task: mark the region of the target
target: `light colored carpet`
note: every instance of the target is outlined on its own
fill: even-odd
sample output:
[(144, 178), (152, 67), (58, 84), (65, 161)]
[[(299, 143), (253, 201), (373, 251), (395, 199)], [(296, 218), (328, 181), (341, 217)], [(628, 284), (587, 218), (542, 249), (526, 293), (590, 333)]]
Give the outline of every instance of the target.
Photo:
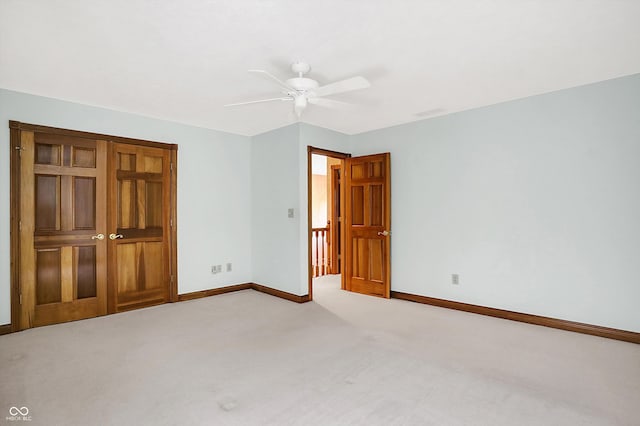
[(340, 291), (336, 277), (324, 277), (314, 284), (316, 302), (300, 305), (250, 290), (60, 325), (39, 328), (0, 337), (0, 422), (19, 424), (6, 420), (11, 406), (29, 407), (32, 424), (53, 425), (121, 424), (178, 425), (187, 424), (240, 425), (640, 425), (640, 345), (633, 344), (395, 300), (385, 300)]

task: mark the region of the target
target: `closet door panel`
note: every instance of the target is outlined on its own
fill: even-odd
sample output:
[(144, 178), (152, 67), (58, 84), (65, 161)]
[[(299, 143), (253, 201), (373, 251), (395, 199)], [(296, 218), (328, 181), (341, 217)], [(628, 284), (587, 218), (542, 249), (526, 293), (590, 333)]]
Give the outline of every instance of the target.
[(21, 296), (19, 329), (99, 316), (106, 313), (107, 299), (106, 283), (107, 273), (107, 248), (104, 234), (107, 228), (106, 211), (107, 181), (107, 145), (106, 141), (37, 132), (21, 131), (20, 138), (20, 283)]
[(117, 312), (162, 303), (169, 301), (170, 271), (170, 174), (171, 151), (167, 149), (121, 144), (112, 144), (110, 156), (111, 161), (110, 176), (112, 201), (110, 209), (110, 258), (115, 259), (110, 265), (110, 311)]

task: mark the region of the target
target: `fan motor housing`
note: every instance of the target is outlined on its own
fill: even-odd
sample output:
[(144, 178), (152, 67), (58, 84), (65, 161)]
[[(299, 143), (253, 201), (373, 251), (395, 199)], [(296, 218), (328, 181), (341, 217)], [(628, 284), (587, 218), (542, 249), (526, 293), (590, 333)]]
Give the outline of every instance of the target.
[(303, 77), (297, 77), (286, 80), (286, 83), (298, 91), (306, 91), (315, 89), (319, 87), (318, 82), (312, 79)]

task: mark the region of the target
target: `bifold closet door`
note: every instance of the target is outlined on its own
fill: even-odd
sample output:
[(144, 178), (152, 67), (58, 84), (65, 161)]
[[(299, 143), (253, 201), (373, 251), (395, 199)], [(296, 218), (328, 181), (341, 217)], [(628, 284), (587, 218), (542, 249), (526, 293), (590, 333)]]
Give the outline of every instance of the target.
[(17, 329), (21, 329), (104, 315), (107, 311), (107, 297), (106, 278), (107, 274), (106, 207), (107, 142), (103, 141), (28, 131), (21, 131), (20, 136), (20, 204), (19, 208), (20, 262), (20, 318)]
[(109, 160), (109, 235), (109, 312), (117, 312), (162, 303), (169, 301), (170, 275), (170, 182), (171, 150), (152, 147), (113, 143), (110, 147)]

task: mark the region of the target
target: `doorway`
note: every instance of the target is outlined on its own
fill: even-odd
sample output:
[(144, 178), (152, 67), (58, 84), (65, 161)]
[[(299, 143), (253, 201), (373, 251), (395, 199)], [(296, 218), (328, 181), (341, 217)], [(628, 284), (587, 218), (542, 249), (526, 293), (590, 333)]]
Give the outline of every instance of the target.
[(340, 274), (341, 249), (340, 244), (341, 216), (340, 189), (340, 176), (342, 165), (342, 159), (312, 153), (311, 192), (311, 215), (312, 237), (312, 276), (315, 278), (326, 275)]
[(342, 260), (342, 191), (340, 190), (341, 174), (343, 162), (350, 154), (337, 152), (308, 146), (308, 213), (309, 233), (308, 237), (309, 245), (309, 295), (312, 300), (314, 283), (321, 277), (340, 275)]
[(11, 293), (12, 331), (98, 316), (170, 301), (177, 300), (176, 259), (176, 174), (177, 146), (168, 144), (40, 126), (11, 121)]
[[(314, 280), (326, 275), (340, 274), (340, 289), (386, 298), (390, 298), (391, 200), (390, 175), (390, 154), (386, 153), (357, 157), (347, 154), (308, 146), (308, 209), (309, 297), (312, 301)], [(325, 157), (324, 162), (318, 160), (314, 171), (314, 161), (315, 157)], [(337, 280), (326, 281), (332, 285), (337, 285)], [(320, 182), (319, 189), (314, 187), (314, 182)], [(335, 159), (336, 163), (332, 165), (328, 159)], [(324, 215), (323, 199), (327, 207)]]

